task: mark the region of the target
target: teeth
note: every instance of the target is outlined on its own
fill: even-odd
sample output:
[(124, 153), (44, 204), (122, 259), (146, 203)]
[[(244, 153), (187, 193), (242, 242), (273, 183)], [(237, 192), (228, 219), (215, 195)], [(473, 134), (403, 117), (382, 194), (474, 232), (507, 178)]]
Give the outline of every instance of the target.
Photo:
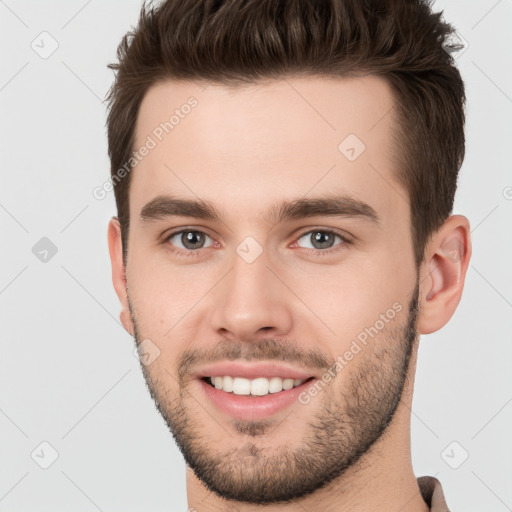
[(282, 391), (283, 387), (283, 381), (280, 377), (274, 377), (269, 380), (269, 391), (270, 393), (274, 393)]
[(256, 378), (250, 382), (250, 389), (251, 395), (259, 396), (263, 396), (269, 394), (269, 380), (266, 378)]
[(289, 390), (302, 384), (305, 380), (301, 379), (293, 379), (289, 378), (283, 379), (279, 377), (273, 377), (269, 379), (262, 377), (254, 379), (248, 379), (240, 377), (224, 376), (210, 377), (210, 381), (215, 388), (227, 392), (231, 392), (237, 395), (241, 395), (264, 396), (270, 393), (276, 393), (285, 390)]
[[(251, 381), (247, 379), (243, 378), (236, 377), (233, 381), (233, 393), (239, 395), (249, 395), (251, 392)], [(223, 379), (223, 377), (220, 378)]]
[(227, 392), (231, 392), (233, 391), (233, 387), (234, 379), (230, 376), (226, 376), (224, 377), (220, 377), (222, 384), (221, 389), (222, 389)]
[(294, 379), (284, 379), (283, 382), (283, 389), (286, 390), (292, 389), (294, 386)]

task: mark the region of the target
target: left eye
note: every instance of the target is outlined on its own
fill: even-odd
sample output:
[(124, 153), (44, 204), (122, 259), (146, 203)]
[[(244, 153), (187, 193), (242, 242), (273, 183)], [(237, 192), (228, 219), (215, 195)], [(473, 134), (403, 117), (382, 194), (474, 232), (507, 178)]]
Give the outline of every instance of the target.
[(314, 230), (304, 234), (299, 238), (297, 244), (300, 240), (305, 239), (307, 244), (308, 240), (311, 246), (306, 246), (306, 248), (317, 249), (328, 249), (332, 248), (335, 240), (337, 238), (343, 242), (347, 241), (341, 236), (332, 231), (326, 230)]

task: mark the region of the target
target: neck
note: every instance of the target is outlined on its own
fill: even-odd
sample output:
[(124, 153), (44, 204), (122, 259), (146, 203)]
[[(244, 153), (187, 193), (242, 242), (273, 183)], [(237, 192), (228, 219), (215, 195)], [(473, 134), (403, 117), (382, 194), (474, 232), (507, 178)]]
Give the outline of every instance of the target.
[(410, 448), (410, 418), (417, 350), (416, 348), (411, 357), (408, 377), (403, 391), (402, 398), (392, 422), (385, 433), (361, 459), (345, 473), (326, 486), (305, 497), (288, 504), (254, 505), (224, 500), (208, 490), (189, 468), (187, 468), (187, 493), (189, 509), (199, 512), (302, 512), (346, 512), (360, 510), (367, 512), (383, 512), (391, 510), (403, 512), (428, 512), (429, 508), (422, 498), (412, 466)]

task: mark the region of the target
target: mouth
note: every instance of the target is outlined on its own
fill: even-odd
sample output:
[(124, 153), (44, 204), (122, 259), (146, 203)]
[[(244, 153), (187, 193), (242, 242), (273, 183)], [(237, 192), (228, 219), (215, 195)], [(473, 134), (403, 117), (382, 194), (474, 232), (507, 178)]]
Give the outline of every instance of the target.
[(265, 396), (291, 390), (311, 381), (315, 377), (311, 377), (304, 379), (299, 379), (275, 377), (259, 377), (252, 379), (241, 377), (235, 377), (228, 375), (223, 376), (215, 376), (203, 377), (202, 380), (211, 387), (224, 392), (240, 396), (249, 396), (254, 397)]
[(261, 421), (293, 407), (302, 406), (299, 396), (320, 378), (305, 370), (271, 362), (252, 364), (245, 362), (235, 362), (231, 361), (202, 368), (195, 376), (203, 397), (213, 408), (217, 412), (230, 419), (235, 419), (247, 421)]

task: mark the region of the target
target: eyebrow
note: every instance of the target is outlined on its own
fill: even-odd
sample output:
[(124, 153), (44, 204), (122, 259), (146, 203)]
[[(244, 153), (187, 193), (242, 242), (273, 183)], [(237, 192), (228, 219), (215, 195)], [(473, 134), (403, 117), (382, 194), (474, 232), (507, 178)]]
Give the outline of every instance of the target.
[[(357, 218), (379, 224), (380, 220), (375, 210), (369, 205), (364, 202), (349, 195), (337, 195), (314, 198), (304, 198), (288, 201), (284, 201), (273, 206), (264, 217), (264, 221), (277, 224), (284, 221), (320, 216), (325, 216)], [(178, 198), (170, 195), (159, 195), (145, 204), (140, 213), (140, 220), (145, 223), (162, 220), (175, 216), (188, 217), (221, 222), (223, 217), (220, 211), (210, 202), (202, 200), (194, 200)]]

